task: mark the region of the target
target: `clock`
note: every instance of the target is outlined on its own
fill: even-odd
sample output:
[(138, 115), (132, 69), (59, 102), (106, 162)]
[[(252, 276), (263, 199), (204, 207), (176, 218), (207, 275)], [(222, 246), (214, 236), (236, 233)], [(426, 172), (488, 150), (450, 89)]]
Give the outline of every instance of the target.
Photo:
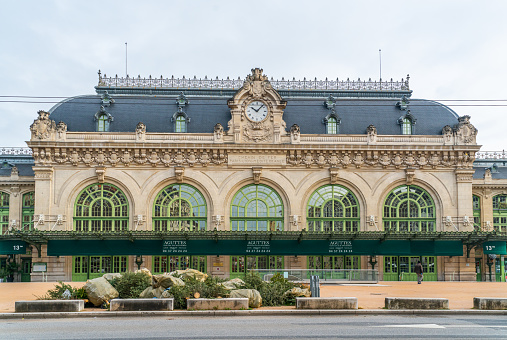
[(247, 118), (255, 122), (259, 122), (263, 120), (267, 117), (268, 113), (268, 110), (266, 106), (263, 102), (259, 101), (254, 101), (247, 106), (246, 110), (246, 114)]

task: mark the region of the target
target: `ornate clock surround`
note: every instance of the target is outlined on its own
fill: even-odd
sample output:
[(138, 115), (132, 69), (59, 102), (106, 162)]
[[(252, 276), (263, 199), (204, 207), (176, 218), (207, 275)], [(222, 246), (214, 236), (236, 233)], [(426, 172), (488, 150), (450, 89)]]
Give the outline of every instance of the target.
[[(228, 123), (229, 130), (227, 134), (233, 134), (235, 143), (280, 143), (282, 133), (286, 133), (286, 124), (283, 120), (283, 112), (287, 103), (271, 85), (267, 76), (263, 75), (263, 70), (259, 68), (254, 68), (251, 75), (248, 75), (243, 85), (228, 103), (231, 110), (231, 119)], [(251, 120), (247, 118), (246, 111), (249, 105), (256, 101), (263, 102), (267, 108), (267, 117), (259, 121)]]

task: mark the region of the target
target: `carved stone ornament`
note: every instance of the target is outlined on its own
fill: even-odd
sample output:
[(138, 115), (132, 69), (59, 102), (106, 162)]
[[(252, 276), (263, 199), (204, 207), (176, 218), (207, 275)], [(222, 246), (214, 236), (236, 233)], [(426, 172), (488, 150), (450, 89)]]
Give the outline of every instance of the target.
[(295, 124), (293, 125), (292, 125), (290, 129), (291, 141), (292, 144), (296, 144), (300, 143), (300, 129), (299, 125)]
[(139, 122), (136, 127), (136, 141), (145, 141), (146, 127), (145, 123)]
[(272, 128), (266, 124), (262, 122), (248, 122), (243, 128), (244, 141), (249, 142), (267, 142), (271, 141), (273, 137)]
[(41, 110), (37, 112), (39, 116), (33, 123), (30, 127), (31, 133), (31, 138), (36, 139), (43, 140), (50, 139), (52, 135), (56, 130), (56, 125), (55, 121), (51, 120), (49, 117), (50, 113)]
[(478, 131), (470, 122), (470, 116), (466, 115), (458, 118), (458, 123), (454, 127), (454, 132), (457, 139), (456, 144), (476, 144), (476, 138)]
[(19, 172), (17, 167), (15, 166), (14, 165), (11, 169), (11, 177), (15, 177), (19, 176)]
[(57, 139), (60, 140), (65, 139), (67, 130), (67, 125), (62, 121), (61, 121), (57, 124), (56, 129)]
[(183, 178), (185, 170), (185, 168), (180, 166), (176, 166), (175, 169), (175, 173), (176, 181), (179, 183), (183, 182)]
[(263, 75), (263, 69), (255, 68), (251, 70), (253, 74), (248, 75), (242, 87), (249, 92), (249, 94), (255, 98), (259, 98), (263, 96), (267, 90), (272, 88), (267, 76)]
[(489, 168), (485, 170), (484, 177), (483, 175), (484, 180), (489, 181), (493, 180), (492, 179), (491, 169)]
[(370, 124), (366, 129), (368, 137), (367, 136), (368, 143), (375, 143), (377, 140), (377, 131), (376, 127), (372, 124)]
[(179, 108), (182, 107), (186, 106), (189, 102), (184, 93), (182, 92), (180, 92), (180, 93), (176, 100), (176, 104), (177, 104)]
[(453, 134), (453, 130), (452, 130), (451, 126), (447, 125), (442, 129), (442, 134), (444, 137), (444, 143), (447, 144), (451, 143), (452, 141)]
[(410, 101), (407, 97), (406, 95), (403, 95), (400, 101), (396, 103), (396, 106), (401, 110), (407, 110), (409, 105)]
[(253, 167), (252, 170), (254, 183), (257, 184), (259, 184), (261, 179), (262, 171), (262, 167)]
[(412, 184), (415, 176), (415, 170), (411, 168), (407, 168), (406, 170), (405, 168), (406, 176), (406, 183), (408, 184)]
[(219, 123), (217, 123), (214, 127), (214, 142), (223, 142), (223, 138), (224, 132), (223, 126)]
[(106, 167), (100, 166), (95, 168), (97, 179), (99, 183), (104, 183), (105, 181), (105, 179)]
[(113, 98), (109, 95), (108, 91), (104, 91), (106, 92), (101, 96), (102, 106), (107, 107), (114, 103), (115, 102)]
[(222, 223), (223, 221), (223, 216), (221, 215), (213, 215), (212, 218), (213, 223), (215, 224), (215, 228), (218, 229)]
[(339, 172), (337, 168), (331, 168), (329, 169), (330, 175), (330, 183), (332, 184), (336, 184), (338, 180)]
[(298, 227), (298, 225), (300, 221), (300, 216), (298, 215), (291, 215), (289, 216), (290, 222), (293, 226)]

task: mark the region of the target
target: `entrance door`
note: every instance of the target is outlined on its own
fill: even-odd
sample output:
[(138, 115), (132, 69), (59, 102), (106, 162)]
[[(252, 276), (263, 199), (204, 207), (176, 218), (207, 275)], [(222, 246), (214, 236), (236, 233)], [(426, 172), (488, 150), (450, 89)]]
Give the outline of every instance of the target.
[(417, 275), (414, 270), (415, 266), (419, 260), (421, 261), (423, 269), (424, 281), (437, 281), (436, 261), (436, 257), (432, 256), (421, 256), (423, 257), (415, 256), (384, 256), (384, 281), (417, 281)]
[(32, 258), (21, 258), (22, 271), (21, 272), (21, 282), (30, 282), (31, 280)]
[(477, 258), (475, 259), (476, 275), (476, 281), (478, 282), (482, 282), (482, 258)]

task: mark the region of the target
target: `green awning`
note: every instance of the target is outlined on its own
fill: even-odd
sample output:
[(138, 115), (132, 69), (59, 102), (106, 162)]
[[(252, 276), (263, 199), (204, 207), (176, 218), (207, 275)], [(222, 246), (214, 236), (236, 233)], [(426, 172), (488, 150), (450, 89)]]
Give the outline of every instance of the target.
[(0, 254), (2, 255), (15, 254), (26, 254), (27, 247), (27, 243), (25, 241), (17, 240), (1, 240), (0, 243)]
[(420, 255), (437, 256), (463, 256), (463, 243), (459, 241), (428, 241), (388, 240), (384, 241), (376, 240), (244, 240), (228, 240), (192, 239), (190, 240), (57, 240), (48, 240), (47, 252), (49, 256), (92, 255), (224, 255), (321, 255), (333, 256), (338, 255), (399, 255), (416, 256)]
[(506, 248), (507, 243), (506, 242), (498, 241), (490, 241), (488, 242), (484, 242), (483, 245), (483, 250), (484, 254), (492, 254), (503, 255), (507, 255), (507, 246)]

